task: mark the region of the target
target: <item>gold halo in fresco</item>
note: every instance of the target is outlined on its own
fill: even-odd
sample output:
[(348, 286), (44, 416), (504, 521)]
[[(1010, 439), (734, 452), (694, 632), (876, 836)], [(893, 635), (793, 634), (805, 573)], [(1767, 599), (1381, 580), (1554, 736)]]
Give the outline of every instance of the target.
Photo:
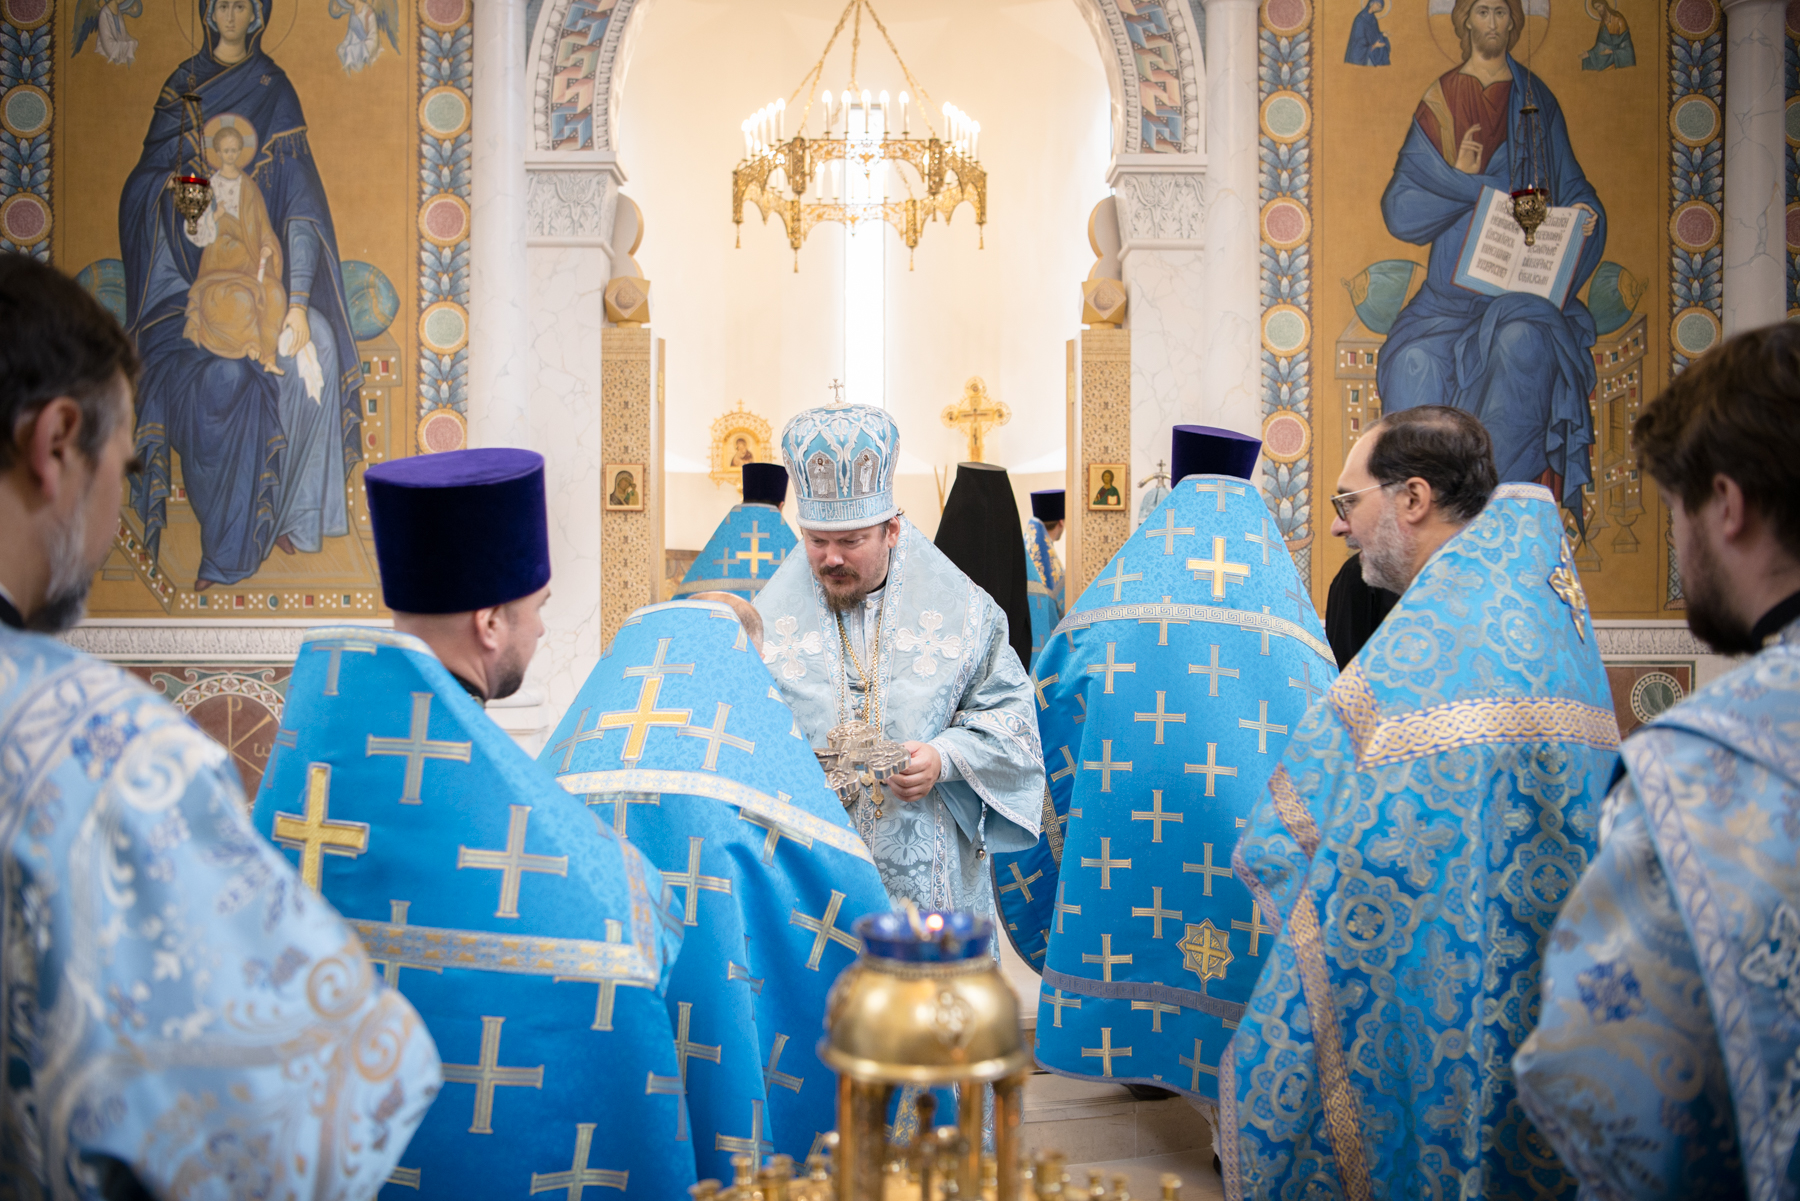
[[(1532, 68), (1535, 51), (1542, 48), (1550, 23), (1549, 0), (1520, 0), (1525, 16), (1525, 30), (1511, 51), (1512, 56), (1523, 66)], [(1465, 60), (1459, 37), (1453, 29), (1451, 18), (1455, 0), (1427, 0), (1428, 24), (1434, 41), (1448, 62), (1459, 65)]]

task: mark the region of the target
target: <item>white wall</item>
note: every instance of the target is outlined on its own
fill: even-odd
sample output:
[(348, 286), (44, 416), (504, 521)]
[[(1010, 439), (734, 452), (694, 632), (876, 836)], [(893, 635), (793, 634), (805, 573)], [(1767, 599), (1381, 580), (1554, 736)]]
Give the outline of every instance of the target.
[[(906, 249), (889, 230), (887, 401), (902, 430), (900, 502), (928, 533), (935, 530), (938, 504), (930, 466), (951, 466), (967, 454), (961, 438), (938, 419), (973, 374), (1014, 411), (1011, 423), (989, 436), (986, 458), (1012, 470), (1017, 488), (1060, 486), (1064, 451), (1064, 342), (1079, 331), (1079, 284), (1093, 261), (1085, 235), (1086, 215), (1108, 189), (1110, 98), (1094, 38), (1071, 0), (913, 0), (882, 15), (914, 75), (939, 103), (948, 100), (982, 122), (981, 152), (990, 177), (986, 249), (978, 251), (972, 209), (961, 208), (950, 227), (929, 225), (908, 273)], [(794, 412), (830, 401), (829, 382), (843, 376), (840, 291), (842, 227), (820, 226), (800, 253), (799, 274), (778, 220), (765, 227), (749, 208), (740, 250), (733, 250), (729, 173), (743, 153), (739, 122), (766, 102), (788, 95), (815, 61), (842, 9), (842, 0), (661, 0), (646, 13), (625, 81), (618, 154), (647, 227), (637, 259), (651, 283), (652, 325), (668, 341), (667, 410), (669, 466), (666, 546), (699, 549), (736, 497), (705, 476), (709, 423), (740, 399), (778, 429)], [(864, 21), (859, 85), (897, 94), (906, 84), (876, 30)], [(836, 92), (847, 84), (849, 28), (829, 60), (824, 84)]]

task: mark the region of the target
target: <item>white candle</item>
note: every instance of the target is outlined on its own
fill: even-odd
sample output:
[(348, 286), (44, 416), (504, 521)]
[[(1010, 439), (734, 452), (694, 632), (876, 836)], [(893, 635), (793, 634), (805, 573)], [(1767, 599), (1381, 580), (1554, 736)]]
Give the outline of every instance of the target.
[(744, 137), (745, 147), (745, 157), (748, 158), (752, 157), (751, 142), (749, 131), (749, 122), (746, 120), (740, 124), (740, 130)]
[(880, 130), (884, 137), (890, 127), (889, 113), (890, 107), (889, 93), (884, 89), (879, 95), (879, 102), (881, 119)]
[(785, 141), (785, 98), (776, 101), (777, 107), (778, 131), (779, 140)]
[(899, 96), (899, 100), (901, 116), (902, 136), (907, 136), (909, 129), (908, 107), (909, 103), (909, 96), (906, 91), (902, 91)]
[(971, 154), (971, 158), (979, 159), (979, 135), (981, 128), (979, 122), (972, 122), (972, 131)]
[(823, 94), (824, 114), (824, 136), (829, 136), (832, 122), (832, 92), (827, 88)]
[(863, 122), (863, 134), (865, 138), (869, 135), (870, 127), (871, 92), (864, 88), (861, 92), (861, 102)]

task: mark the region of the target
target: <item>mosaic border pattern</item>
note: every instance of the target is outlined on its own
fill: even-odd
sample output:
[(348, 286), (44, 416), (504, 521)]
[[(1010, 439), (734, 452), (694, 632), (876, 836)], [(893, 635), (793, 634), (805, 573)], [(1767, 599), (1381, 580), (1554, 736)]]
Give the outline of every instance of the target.
[[(1312, 411), (1311, 210), (1310, 149), (1314, 10), (1309, 0), (1264, 0), (1259, 9), (1259, 158), (1261, 334), (1262, 378), (1261, 415), (1265, 432), (1277, 418), (1303, 425), (1302, 451), (1296, 457), (1263, 455), (1263, 493), (1292, 556), (1304, 588), (1312, 588)], [(1304, 234), (1297, 240), (1271, 235), (1270, 216), (1279, 211), (1291, 214), (1298, 208)]]
[[(419, 122), (420, 180), (419, 211), (419, 419), (443, 408), (466, 418), (467, 400), (470, 244), (468, 207), (471, 191), (471, 131), (466, 120), (459, 132), (441, 137), (434, 134), (425, 120)], [(439, 24), (433, 9), (444, 7), (441, 0), (419, 0), (419, 98), (422, 112), (430, 93), (451, 90), (459, 94), (466, 112), (472, 112), (473, 3), (463, 4), (454, 24)], [(444, 237), (439, 214), (455, 215), (460, 211), (461, 227)], [(443, 331), (453, 332), (460, 324), (461, 338), (447, 336)]]
[[(42, 108), (41, 129), (33, 136), (22, 136), (0, 124), (0, 252), (29, 254), (40, 261), (50, 262), (51, 234), (51, 140), (53, 129), (52, 49), (57, 10), (54, 0), (42, 0), (42, 12), (34, 17), (16, 17), (10, 5), (0, 4), (0, 114), (10, 112), (9, 93), (20, 87), (33, 89)], [(31, 241), (11, 237), (10, 212), (22, 206), (38, 207), (42, 227)], [(39, 204), (14, 199), (22, 195), (35, 197)]]
[(1800, 141), (1795, 135), (1800, 129), (1800, 32), (1792, 23), (1797, 13), (1790, 7), (1785, 25), (1784, 54), (1784, 72), (1787, 134), (1785, 151), (1786, 241), (1786, 312), (1790, 320), (1800, 316), (1800, 207)]
[[(1670, 326), (1671, 375), (1678, 374), (1700, 353), (1718, 342), (1722, 329), (1723, 130), (1724, 68), (1723, 15), (1715, 0), (1670, 0), (1666, 13), (1669, 35), (1668, 128), (1670, 132)], [(1686, 607), (1667, 514), (1663, 519), (1667, 568), (1664, 609)], [(1702, 114), (1708, 104), (1716, 118), (1710, 139), (1684, 137), (1681, 109), (1690, 100)], [(1684, 209), (1711, 217), (1712, 237), (1685, 242), (1677, 221)], [(1684, 351), (1683, 329), (1704, 331), (1710, 325), (1712, 337), (1705, 345), (1691, 336)]]

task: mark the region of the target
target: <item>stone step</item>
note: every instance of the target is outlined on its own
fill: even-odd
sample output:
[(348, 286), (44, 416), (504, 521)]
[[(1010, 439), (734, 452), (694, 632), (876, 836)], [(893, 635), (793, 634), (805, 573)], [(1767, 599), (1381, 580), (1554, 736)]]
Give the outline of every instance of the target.
[(1066, 1164), (1107, 1163), (1204, 1150), (1206, 1163), (1211, 1163), (1212, 1134), (1206, 1119), (1181, 1096), (1155, 1101), (1138, 1101), (1121, 1085), (1039, 1072), (1026, 1082), (1022, 1131), (1024, 1147), (1028, 1156), (1043, 1151), (1060, 1151)]

